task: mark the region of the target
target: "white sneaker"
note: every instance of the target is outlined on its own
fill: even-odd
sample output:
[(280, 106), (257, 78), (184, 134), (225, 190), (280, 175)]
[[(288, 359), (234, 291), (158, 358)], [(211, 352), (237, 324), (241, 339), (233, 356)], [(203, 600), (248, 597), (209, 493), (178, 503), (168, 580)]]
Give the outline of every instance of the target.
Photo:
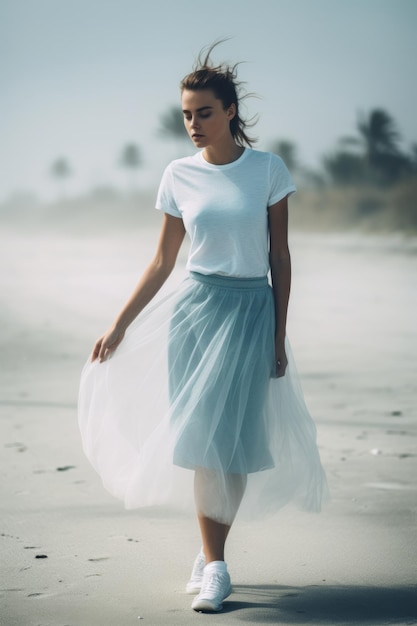
[(200, 592), (192, 602), (191, 608), (197, 611), (219, 612), (223, 609), (222, 601), (232, 593), (230, 577), (227, 571), (226, 564), (222, 561), (215, 561), (208, 564), (204, 569), (203, 578)]
[(194, 562), (193, 567), (190, 578), (186, 586), (186, 594), (196, 594), (200, 592), (202, 583), (203, 575), (204, 568), (206, 564), (205, 556), (202, 549), (201, 549)]

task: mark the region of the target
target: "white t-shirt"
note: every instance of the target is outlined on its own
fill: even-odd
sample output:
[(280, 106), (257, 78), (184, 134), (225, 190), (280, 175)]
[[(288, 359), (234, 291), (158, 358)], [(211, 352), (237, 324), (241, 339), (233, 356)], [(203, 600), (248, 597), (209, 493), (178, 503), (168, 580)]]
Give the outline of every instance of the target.
[(191, 239), (187, 266), (188, 270), (206, 274), (217, 274), (236, 277), (258, 277), (267, 275), (269, 268), (268, 208), (296, 190), (287, 168), (281, 158), (273, 154), (246, 148), (238, 159), (225, 165), (209, 164), (200, 153), (170, 162), (163, 175), (157, 197), (156, 208), (181, 219)]

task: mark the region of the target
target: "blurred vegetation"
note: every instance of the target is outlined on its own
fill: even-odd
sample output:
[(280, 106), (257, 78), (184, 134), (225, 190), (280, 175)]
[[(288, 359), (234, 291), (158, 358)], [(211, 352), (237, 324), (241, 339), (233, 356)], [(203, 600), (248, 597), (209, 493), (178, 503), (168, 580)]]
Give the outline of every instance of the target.
[[(292, 225), (299, 229), (314, 230), (337, 230), (358, 229), (376, 232), (388, 232), (397, 231), (417, 233), (417, 142), (406, 149), (396, 122), (388, 112), (379, 107), (358, 116), (353, 134), (341, 136), (334, 148), (324, 155), (316, 168), (306, 167), (300, 158), (298, 146), (288, 138), (275, 139), (269, 147), (271, 151), (281, 156), (294, 176), (299, 190), (291, 199), (291, 213)], [(83, 197), (66, 198), (66, 183), (74, 174), (67, 158), (62, 156), (54, 160), (49, 170), (59, 189), (55, 203), (39, 203), (31, 192), (19, 191), (0, 206), (0, 219), (22, 223), (24, 220), (33, 225), (36, 220), (57, 223), (81, 222), (87, 216), (93, 220), (105, 218), (103, 223), (111, 224), (112, 218), (123, 216), (119, 223), (128, 226), (134, 224), (157, 223), (157, 212), (148, 211), (154, 205), (155, 189), (141, 189), (137, 182), (137, 173), (143, 165), (142, 148), (134, 143), (128, 143), (121, 149), (117, 163), (125, 169), (128, 177), (128, 193), (123, 194), (116, 188), (110, 186), (95, 188)], [(166, 140), (175, 140), (180, 153), (185, 153), (187, 136), (180, 107), (171, 106), (161, 116), (158, 134)]]
[(172, 106), (160, 116), (160, 126), (159, 133), (162, 137), (181, 141), (185, 140), (189, 141), (188, 135), (185, 129), (183, 113), (180, 106)]
[(338, 149), (331, 154), (324, 157), (323, 162), (324, 168), (332, 183), (344, 185), (348, 184), (371, 185), (378, 187), (387, 187), (404, 180), (417, 172), (417, 165), (415, 157), (415, 147), (411, 149), (409, 153), (404, 153), (400, 146), (401, 137), (394, 119), (385, 111), (381, 109), (374, 109), (367, 115), (362, 114), (358, 118), (356, 129), (357, 136), (341, 138)]
[(275, 141), (270, 149), (282, 156), (300, 184), (301, 191), (290, 200), (294, 210), (293, 221), (298, 228), (325, 230), (344, 229), (356, 227), (371, 231), (400, 231), (417, 232), (417, 144), (412, 144), (407, 152), (401, 146), (402, 138), (395, 121), (389, 113), (379, 108), (358, 116), (355, 135), (341, 137), (334, 150), (323, 156), (320, 170), (305, 169), (298, 161), (296, 145), (289, 140)]
[(120, 165), (127, 170), (128, 174), (128, 184), (131, 191), (134, 188), (136, 179), (136, 174), (139, 168), (142, 166), (143, 162), (141, 150), (138, 145), (132, 143), (128, 143), (123, 149), (121, 154), (120, 161)]
[(269, 150), (283, 159), (286, 165), (291, 173), (295, 174), (298, 168), (298, 164), (297, 149), (295, 145), (292, 141), (287, 139), (283, 140), (277, 140), (273, 142)]
[(67, 159), (63, 157), (58, 157), (52, 164), (50, 170), (51, 175), (55, 180), (59, 186), (61, 198), (66, 196), (66, 182), (72, 174), (72, 170)]

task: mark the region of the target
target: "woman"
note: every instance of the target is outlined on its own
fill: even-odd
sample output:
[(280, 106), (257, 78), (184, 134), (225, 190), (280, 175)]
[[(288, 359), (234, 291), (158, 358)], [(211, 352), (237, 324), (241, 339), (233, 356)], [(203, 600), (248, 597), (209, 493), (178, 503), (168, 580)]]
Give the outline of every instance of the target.
[[(80, 396), (80, 423), (85, 451), (110, 491), (124, 500), (127, 507), (163, 504), (180, 504), (190, 490), (189, 477), (194, 476), (194, 498), (203, 544), (195, 563), (186, 591), (197, 594), (191, 608), (201, 611), (219, 611), (232, 588), (224, 559), (225, 541), (244, 495), (249, 509), (261, 513), (274, 510), (294, 499), (305, 508), (319, 510), (325, 482), (315, 441), (315, 428), (304, 403), (286, 341), (286, 322), (291, 273), (287, 238), (288, 196), (296, 190), (286, 167), (278, 156), (253, 150), (240, 113), (236, 67), (213, 66), (209, 60), (213, 45), (181, 84), (181, 99), (185, 127), (199, 153), (173, 162), (165, 170), (158, 193), (157, 208), (165, 213), (156, 253), (132, 295), (108, 331), (98, 339), (82, 377)], [(147, 308), (171, 273), (186, 232), (191, 239), (187, 265), (189, 274), (176, 293)], [(168, 346), (165, 352), (158, 347), (160, 341)], [(160, 377), (157, 387), (152, 381), (155, 374)]]

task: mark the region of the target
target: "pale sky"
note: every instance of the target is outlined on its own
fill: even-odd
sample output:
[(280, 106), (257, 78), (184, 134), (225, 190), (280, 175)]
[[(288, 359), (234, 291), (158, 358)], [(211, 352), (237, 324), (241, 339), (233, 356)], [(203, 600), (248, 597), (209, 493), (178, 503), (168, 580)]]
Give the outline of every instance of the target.
[(323, 155), (333, 149), (339, 136), (353, 134), (358, 113), (381, 106), (394, 117), (404, 138), (404, 148), (417, 141), (417, 0), (152, 0), (0, 0), (0, 201), (19, 190), (30, 190), (47, 198), (54, 189), (48, 169), (56, 157), (66, 156), (74, 171), (69, 187), (70, 193), (81, 193), (94, 185), (123, 184), (124, 176), (116, 162), (123, 146), (130, 141), (140, 145), (145, 162), (138, 179), (144, 185), (156, 185), (167, 161), (192, 149), (192, 145), (176, 146), (158, 133), (160, 115), (171, 105), (179, 104), (179, 80), (188, 72), (200, 48), (220, 37), (232, 37), (215, 51), (215, 61), (245, 61), (240, 68), (240, 77), (259, 98), (250, 101), (249, 114), (260, 113), (260, 120), (253, 132), (260, 138), (257, 148), (266, 149), (273, 140), (287, 138), (296, 142), (301, 162), (317, 168)]

